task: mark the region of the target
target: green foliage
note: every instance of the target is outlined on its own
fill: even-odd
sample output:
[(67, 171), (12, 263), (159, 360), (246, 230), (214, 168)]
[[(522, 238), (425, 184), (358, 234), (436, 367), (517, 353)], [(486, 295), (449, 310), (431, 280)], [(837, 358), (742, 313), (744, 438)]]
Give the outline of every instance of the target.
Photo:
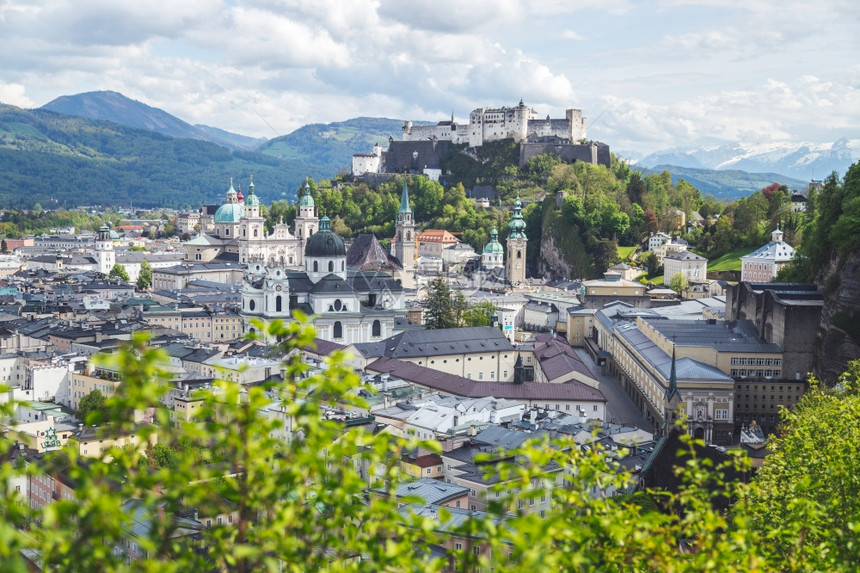
[(464, 314), (464, 325), (469, 327), (492, 326), (493, 316), (496, 311), (495, 305), (488, 301), (482, 301), (469, 308)]
[[(111, 448), (87, 460), (72, 445), (21, 468), (0, 463), (2, 483), (18, 473), (35, 478), (64, 474), (75, 482), (74, 496), (60, 496), (35, 510), (11, 488), (1, 488), (0, 553), (5, 571), (26, 571), (21, 550), (37, 551), (42, 568), (53, 571), (469, 571), (477, 568), (511, 571), (850, 571), (860, 559), (856, 540), (860, 511), (858, 459), (860, 439), (860, 361), (851, 364), (839, 391), (814, 387), (792, 412), (784, 412), (786, 432), (773, 438), (770, 457), (750, 484), (728, 480), (726, 475), (749, 475), (749, 462), (740, 455), (719, 466), (699, 454), (705, 445), (685, 437), (676, 474), (684, 485), (678, 492), (645, 490), (634, 495), (594, 496), (594, 491), (624, 490), (631, 482), (626, 469), (598, 445), (584, 450), (571, 439), (535, 439), (512, 451), (488, 453), (487, 476), (508, 497), (487, 497), (488, 510), (454, 522), (451, 509), (423, 518), (389, 495), (401, 483), (400, 456), (405, 450), (439, 451), (439, 446), (326, 419), (324, 407), (367, 408), (355, 391), (361, 381), (338, 353), (326, 359), (326, 367), (313, 375), (295, 349), (313, 344), (314, 330), (300, 321), (256, 326), (279, 343), (276, 353), (284, 358), (284, 382), (248, 387), (221, 380), (193, 396), (203, 405), (191, 420), (171, 420), (160, 399), (168, 389), (167, 354), (147, 347), (145, 336), (138, 335), (116, 353), (98, 360), (99, 365), (121, 373), (122, 384), (105, 404), (105, 435), (133, 430), (140, 439), (135, 445)], [(525, 511), (530, 499), (549, 494), (553, 507), (543, 516)], [(186, 538), (190, 509), (213, 522)], [(133, 411), (153, 411), (158, 424), (141, 426), (134, 422)], [(430, 547), (451, 547), (452, 538), (463, 540), (463, 547), (441, 559)], [(140, 557), (127, 564), (123, 551), (131, 541), (140, 549)], [(551, 490), (545, 481), (549, 467), (558, 467)], [(714, 500), (736, 501), (726, 512)], [(0, 404), (3, 415), (10, 415), (15, 404)], [(5, 452), (13, 445), (3, 436), (0, 445)], [(231, 517), (217, 524), (218, 515)]]
[(101, 421), (105, 405), (105, 396), (100, 390), (95, 389), (80, 399), (77, 414), (78, 419), (85, 424), (97, 424)]
[(860, 380), (857, 376), (860, 361), (854, 360), (841, 380), (842, 390), (827, 389), (813, 382), (811, 389), (793, 410), (781, 412), (787, 432), (774, 437), (769, 449), (773, 452), (761, 469), (749, 494), (736, 509), (747, 508), (751, 529), (759, 534), (783, 561), (783, 570), (846, 570), (860, 561), (860, 547), (857, 543), (858, 527), (860, 523), (860, 499), (856, 494), (860, 486), (860, 474), (857, 467), (860, 439)]
[(687, 278), (683, 273), (679, 272), (671, 277), (669, 287), (673, 290), (678, 293), (683, 293), (687, 288)]
[(428, 293), (424, 308), (424, 323), (427, 328), (432, 329), (438, 329), (449, 328), (457, 326), (456, 318), (454, 312), (452, 298), (452, 294), (444, 277), (438, 276), (428, 284)]
[(141, 260), (140, 271), (137, 281), (136, 285), (139, 290), (146, 290), (150, 288), (152, 283), (152, 269), (150, 264), (145, 260)]
[(129, 277), (127, 272), (125, 268), (120, 264), (116, 263), (109, 272), (108, 276), (112, 278), (116, 278), (124, 282), (129, 283)]
[(814, 218), (803, 231), (804, 242), (799, 246), (794, 260), (779, 273), (780, 280), (812, 281), (822, 268), (826, 266), (834, 255), (843, 260), (860, 247), (860, 176), (860, 161), (850, 166), (842, 180), (834, 172), (825, 180), (820, 193), (811, 193), (812, 205), (807, 214)]

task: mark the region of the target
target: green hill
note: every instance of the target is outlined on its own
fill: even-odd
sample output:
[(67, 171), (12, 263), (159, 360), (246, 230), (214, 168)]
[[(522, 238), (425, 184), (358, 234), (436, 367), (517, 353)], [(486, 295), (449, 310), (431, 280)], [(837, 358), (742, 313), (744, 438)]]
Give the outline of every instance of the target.
[(807, 186), (807, 182), (774, 173), (753, 173), (737, 170), (718, 170), (699, 168), (680, 167), (672, 165), (659, 165), (653, 168), (647, 168), (643, 170), (643, 174), (658, 174), (667, 170), (672, 176), (673, 183), (677, 183), (677, 179), (683, 179), (698, 189), (704, 195), (711, 194), (720, 199), (736, 199), (747, 196), (773, 183), (784, 185), (790, 189), (805, 190)]
[(233, 151), (206, 141), (175, 138), (145, 129), (136, 129), (105, 121), (95, 121), (62, 115), (42, 109), (28, 110), (0, 104), (0, 201), (4, 206), (29, 207), (37, 203), (70, 207), (83, 204), (181, 207), (220, 202), (231, 178), (244, 184), (253, 174), (259, 195), (265, 202), (293, 196), (306, 176), (327, 177), (329, 172), (303, 161), (282, 159), (250, 151)]
[[(260, 146), (257, 151), (283, 159), (301, 159), (328, 169), (332, 176), (343, 170), (350, 171), (352, 156), (356, 153), (369, 153), (375, 143), (379, 143), (384, 149), (388, 147), (389, 137), (399, 138), (402, 132), (403, 120), (383, 118), (360, 117), (345, 121), (326, 124), (310, 124), (302, 127), (287, 135), (272, 139)], [(429, 122), (414, 122), (419, 126)]]

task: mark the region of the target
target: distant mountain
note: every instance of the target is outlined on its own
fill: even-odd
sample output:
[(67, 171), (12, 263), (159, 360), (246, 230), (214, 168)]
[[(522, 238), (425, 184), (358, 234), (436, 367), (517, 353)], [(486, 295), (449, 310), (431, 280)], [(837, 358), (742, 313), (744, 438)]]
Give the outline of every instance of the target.
[[(356, 153), (369, 153), (376, 142), (387, 150), (389, 137), (398, 139), (402, 132), (403, 120), (383, 118), (357, 117), (346, 121), (326, 124), (310, 124), (302, 127), (285, 136), (272, 139), (262, 145), (258, 151), (281, 158), (303, 158), (331, 170), (333, 175), (342, 169), (351, 170), (352, 156)], [(414, 125), (428, 125), (432, 123), (417, 121)]]
[(87, 119), (107, 121), (128, 127), (144, 129), (178, 138), (184, 138), (208, 141), (234, 149), (254, 150), (261, 144), (260, 140), (201, 125), (194, 126), (162, 110), (131, 99), (117, 92), (111, 91), (97, 91), (67, 96), (62, 96), (44, 105), (41, 109)]
[(207, 140), (216, 143), (225, 144), (232, 147), (249, 150), (256, 150), (268, 141), (267, 138), (262, 137), (258, 138), (237, 134), (214, 127), (198, 124), (193, 125), (209, 137)]
[(809, 182), (774, 173), (750, 173), (745, 171), (728, 169), (720, 170), (686, 167), (682, 167), (675, 165), (658, 165), (653, 168), (644, 169), (637, 164), (644, 174), (657, 173), (668, 171), (672, 176), (672, 180), (674, 184), (679, 179), (683, 179), (697, 188), (703, 195), (711, 194), (721, 199), (735, 199), (747, 196), (773, 183), (778, 183), (792, 189), (804, 191)]
[(724, 170), (728, 169), (745, 171), (755, 173), (777, 173), (789, 177), (797, 178), (806, 182), (812, 179), (823, 179), (834, 171), (842, 175), (852, 163), (860, 159), (860, 139), (851, 140), (845, 138), (829, 143), (779, 143), (752, 145), (748, 144), (740, 144), (695, 148), (675, 148), (655, 153), (634, 162), (637, 167), (653, 167), (659, 165), (673, 165), (687, 168)]
[(0, 204), (5, 207), (29, 207), (38, 202), (44, 206), (117, 205), (147, 207), (191, 207), (222, 202), (231, 178), (243, 186), (253, 174), (258, 196), (267, 204), (274, 200), (293, 198), (305, 177), (328, 178), (329, 172), (302, 160), (278, 158), (251, 151), (232, 150), (206, 141), (173, 137), (145, 129), (137, 129), (106, 121), (97, 121), (64, 115), (43, 109), (28, 110), (0, 104)]

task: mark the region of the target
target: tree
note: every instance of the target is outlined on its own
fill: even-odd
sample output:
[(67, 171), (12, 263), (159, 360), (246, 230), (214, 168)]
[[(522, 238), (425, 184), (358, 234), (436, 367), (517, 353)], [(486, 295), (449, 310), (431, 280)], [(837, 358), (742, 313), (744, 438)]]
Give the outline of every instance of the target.
[(683, 273), (679, 272), (672, 276), (670, 283), (670, 288), (679, 294), (687, 290), (687, 278)]
[(461, 289), (457, 289), (453, 294), (453, 299), (451, 305), (454, 326), (460, 327), (464, 325), (465, 315), (469, 308), (469, 305)]
[(455, 319), (453, 311), (451, 292), (446, 280), (441, 276), (437, 276), (428, 284), (428, 297), (425, 303), (424, 310), (424, 323), (426, 327), (431, 329), (450, 328), (455, 326)]
[(100, 390), (95, 389), (80, 399), (76, 417), (86, 424), (98, 423), (101, 419), (105, 404), (105, 396)]
[(491, 326), (496, 309), (495, 305), (488, 301), (481, 301), (465, 312), (464, 317), (465, 325), (470, 327), (487, 326)]
[[(97, 358), (98, 365), (118, 371), (122, 382), (105, 405), (105, 426), (111, 434), (133, 431), (139, 440), (123, 448), (113, 447), (85, 460), (74, 445), (41, 456), (24, 470), (34, 477), (65, 475), (75, 484), (75, 495), (46, 500), (44, 508), (32, 508), (11, 487), (0, 490), (3, 570), (27, 571), (23, 554), (37, 553), (44, 570), (81, 571), (427, 571), (492, 569), (510, 571), (705, 571), (850, 571), (860, 559), (855, 530), (860, 518), (858, 455), (860, 420), (856, 364), (840, 392), (814, 388), (787, 417), (786, 435), (774, 438), (773, 452), (751, 484), (726, 479), (728, 469), (749, 473), (749, 462), (740, 457), (717, 467), (695, 453), (705, 445), (686, 436), (680, 441), (687, 454), (675, 473), (685, 486), (677, 493), (652, 489), (630, 495), (594, 496), (594, 490), (623, 490), (635, 478), (598, 444), (585, 450), (572, 438), (540, 436), (507, 453), (489, 476), (509, 498), (487, 497), (487, 512), (467, 512), (438, 507), (432, 514), (419, 503), (404, 505), (391, 495), (400, 483), (400, 454), (420, 449), (440, 453), (439, 445), (327, 419), (327, 408), (368, 408), (357, 393), (361, 380), (338, 352), (326, 359), (326, 367), (312, 373), (296, 349), (313, 344), (314, 331), (301, 321), (258, 326), (267, 336), (281, 341), (275, 350), (284, 359), (283, 381), (248, 387), (222, 380), (194, 394), (201, 406), (189, 421), (173, 420), (160, 399), (169, 388), (166, 352), (148, 347), (146, 336), (139, 334), (112, 355)], [(529, 499), (549, 494), (553, 507), (541, 516), (528, 512)], [(544, 490), (545, 468), (552, 466), (566, 479), (565, 486)], [(152, 411), (158, 425), (136, 424), (130, 411)], [(129, 566), (124, 553), (133, 524), (137, 556)], [(20, 470), (5, 462), (0, 469), (3, 484)], [(214, 522), (208, 527), (193, 523), (189, 508)], [(715, 497), (739, 501), (728, 511), (714, 505)], [(451, 546), (452, 537), (463, 543), (437, 558), (438, 547)], [(8, 453), (13, 442), (0, 435), (3, 453)], [(229, 514), (230, 523), (215, 523), (214, 516)], [(7, 416), (14, 405), (5, 402), (0, 409)], [(297, 439), (280, 439), (285, 432)]]
[(860, 563), (860, 547), (856, 542), (856, 524), (860, 522), (860, 498), (856, 494), (860, 486), (860, 449), (860, 360), (851, 361), (837, 389), (829, 389), (812, 380), (810, 389), (794, 409), (781, 411), (785, 427), (791, 430), (772, 437), (768, 447), (772, 452), (757, 475), (755, 485), (745, 503), (749, 503), (752, 528), (769, 539), (775, 552), (785, 556), (786, 564), (783, 570), (800, 570), (808, 567), (807, 562), (816, 562), (818, 570), (845, 570), (845, 563)]
[(8, 253), (8, 246), (6, 241), (4, 237), (0, 243), (0, 252), (4, 253)]
[(150, 264), (146, 260), (142, 260), (141, 263), (140, 273), (136, 285), (139, 290), (146, 290), (151, 287), (152, 279), (152, 269)]
[(130, 282), (129, 281), (129, 277), (127, 272), (125, 268), (120, 264), (116, 263), (111, 269), (108, 276), (112, 278), (116, 278), (126, 283)]

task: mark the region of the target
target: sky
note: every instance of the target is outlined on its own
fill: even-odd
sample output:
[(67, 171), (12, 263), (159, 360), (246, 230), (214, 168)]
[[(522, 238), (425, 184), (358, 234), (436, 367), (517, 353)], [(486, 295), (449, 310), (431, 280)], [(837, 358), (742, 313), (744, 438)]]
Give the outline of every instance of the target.
[(363, 116), (435, 121), (453, 117), (463, 123), (474, 108), (514, 106), (521, 100), (543, 117), (562, 118), (566, 108), (580, 108), (588, 119), (588, 136), (635, 156), (659, 150), (731, 143), (821, 142), (860, 138), (860, 3), (855, 0), (744, 0), (663, 0), (649, 3), (627, 0), (177, 0), (0, 0), (0, 102), (27, 108), (39, 107), (59, 96), (110, 89), (166, 111), (190, 123), (200, 123), (255, 137), (277, 137), (310, 123), (328, 123)]

